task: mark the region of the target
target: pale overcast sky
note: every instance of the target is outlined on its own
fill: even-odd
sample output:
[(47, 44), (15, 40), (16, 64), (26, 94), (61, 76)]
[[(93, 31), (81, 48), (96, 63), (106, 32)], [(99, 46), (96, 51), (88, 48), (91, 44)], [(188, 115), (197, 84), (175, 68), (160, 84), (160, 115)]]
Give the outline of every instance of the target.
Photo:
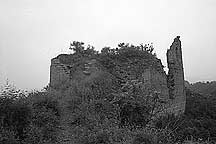
[(166, 66), (166, 51), (169, 47), (176, 36), (180, 34), (182, 43), (185, 73), (186, 80), (193, 82), (197, 81), (216, 80), (216, 0), (0, 0), (0, 78), (1, 84), (7, 78), (19, 88), (26, 89), (39, 89), (47, 85), (49, 81), (49, 74), (50, 60), (58, 54), (68, 52), (69, 43), (74, 40), (84, 42), (95, 46), (98, 50), (105, 46), (110, 46), (114, 47), (121, 42), (127, 42), (136, 44), (153, 42), (158, 57), (162, 59), (163, 64)]

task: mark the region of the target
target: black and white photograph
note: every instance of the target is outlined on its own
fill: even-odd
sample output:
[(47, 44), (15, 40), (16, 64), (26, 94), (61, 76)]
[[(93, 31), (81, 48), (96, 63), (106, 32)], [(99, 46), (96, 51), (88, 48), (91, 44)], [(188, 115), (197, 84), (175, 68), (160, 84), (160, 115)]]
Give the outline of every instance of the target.
[(0, 144), (216, 144), (216, 0), (0, 0)]

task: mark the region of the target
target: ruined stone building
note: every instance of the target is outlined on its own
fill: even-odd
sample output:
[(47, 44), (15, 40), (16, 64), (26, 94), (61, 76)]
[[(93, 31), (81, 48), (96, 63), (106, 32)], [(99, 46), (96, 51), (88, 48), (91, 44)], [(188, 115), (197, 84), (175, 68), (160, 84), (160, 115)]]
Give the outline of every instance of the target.
[[(160, 59), (155, 58), (154, 64), (155, 66), (148, 65), (146, 68), (141, 70), (141, 74), (143, 81), (144, 85), (149, 86), (155, 90), (160, 92), (162, 97), (168, 101), (167, 106), (167, 111), (177, 114), (185, 111), (186, 96), (185, 92), (184, 79), (184, 73), (182, 55), (182, 51), (180, 38), (181, 37), (177, 36), (170, 47), (167, 51), (167, 56), (168, 74), (166, 74), (161, 63)], [(99, 62), (95, 58), (87, 59), (81, 59), (82, 63), (76, 64), (72, 61), (69, 54), (61, 54), (51, 60), (50, 75), (50, 87), (58, 91), (66, 91), (72, 93), (71, 85), (82, 82), (87, 83), (92, 80), (97, 78), (98, 76), (109, 77), (110, 73), (102, 68)], [(126, 67), (122, 73), (126, 72), (126, 73), (131, 71), (133, 64)], [(131, 77), (137, 75), (131, 72)], [(108, 79), (106, 83), (111, 83)]]
[[(61, 143), (68, 144), (73, 143), (73, 130), (71, 127), (71, 122), (73, 122), (73, 110), (70, 109), (71, 105), (71, 99), (76, 99), (78, 97), (87, 100), (89, 95), (94, 97), (99, 95), (103, 96), (106, 95), (106, 98), (111, 100), (114, 99), (111, 94), (113, 89), (123, 88), (119, 84), (126, 82), (126, 83), (137, 79), (141, 81), (142, 88), (144, 89), (144, 93), (152, 90), (160, 93), (159, 97), (167, 102), (164, 104), (165, 112), (177, 114), (182, 113), (185, 111), (186, 98), (184, 82), (184, 73), (182, 55), (181, 42), (178, 35), (174, 40), (167, 52), (168, 75), (164, 70), (160, 59), (147, 51), (137, 51), (126, 51), (127, 54), (124, 53), (122, 59), (121, 55), (117, 55), (115, 61), (114, 58), (106, 59), (102, 52), (100, 55), (96, 54), (96, 56), (82, 56), (75, 54), (61, 54), (51, 60), (50, 75), (50, 89), (57, 97), (59, 103), (61, 108), (61, 119), (60, 123), (61, 129), (58, 138), (61, 139)], [(151, 93), (143, 94), (144, 95), (148, 95)], [(101, 58), (96, 57), (101, 55)]]

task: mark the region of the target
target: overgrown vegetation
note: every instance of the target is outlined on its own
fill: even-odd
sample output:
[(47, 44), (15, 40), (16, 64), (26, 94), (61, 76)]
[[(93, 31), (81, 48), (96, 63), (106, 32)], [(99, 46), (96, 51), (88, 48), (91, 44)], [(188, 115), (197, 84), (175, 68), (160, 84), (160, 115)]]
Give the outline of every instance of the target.
[(198, 82), (191, 84), (187, 82), (187, 86), (189, 90), (190, 88), (190, 90), (200, 94), (207, 95), (209, 95), (216, 96), (216, 81), (210, 81), (212, 82), (206, 81), (208, 82)]
[(59, 115), (58, 104), (49, 93), (45, 92), (33, 92), (26, 94), (20, 91), (16, 90), (11, 85), (7, 85), (5, 89), (1, 92), (0, 101), (0, 144), (35, 144), (54, 143), (56, 140), (56, 134), (58, 130), (59, 119)]
[[(72, 42), (71, 49), (75, 52), (70, 55), (59, 56), (61, 63), (81, 65), (85, 59), (93, 58), (98, 60), (102, 68), (106, 69), (109, 75), (98, 75), (98, 77), (85, 83), (79, 83), (73, 86), (73, 95), (67, 100), (66, 107), (70, 112), (71, 116), (69, 123), (71, 138), (75, 144), (166, 144), (189, 143), (204, 143), (208, 144), (216, 142), (216, 98), (212, 96), (197, 94), (187, 89), (187, 101), (185, 114), (177, 116), (169, 114), (157, 117), (157, 114), (163, 111), (163, 105), (165, 102), (160, 99), (160, 93), (143, 87), (143, 82), (140, 78), (142, 71), (150, 65), (162, 71), (163, 67), (153, 52), (153, 45), (143, 45), (137, 46), (121, 43), (118, 47), (113, 49), (108, 47), (103, 48), (100, 53), (94, 50), (93, 46), (84, 47), (84, 43), (76, 42)], [(0, 100), (0, 144), (47, 144), (60, 143), (59, 136), (61, 132), (61, 120), (63, 115), (61, 111), (60, 100), (49, 91), (47, 90), (27, 93), (23, 93), (7, 83), (6, 87), (1, 91)]]
[(216, 108), (215, 103), (216, 105), (216, 99), (215, 97), (205, 96), (195, 93), (187, 89), (187, 93), (186, 110), (184, 115), (176, 116), (168, 114), (167, 116), (163, 116), (158, 119), (155, 124), (156, 128), (164, 129), (170, 129), (174, 135), (176, 141), (193, 140), (203, 142), (208, 141), (213, 143), (216, 142), (216, 124), (215, 126), (216, 118)]
[[(178, 142), (191, 143), (195, 143), (194, 141), (201, 143), (213, 143), (215, 140), (216, 119), (215, 98), (211, 97), (209, 98), (187, 91), (187, 98), (186, 113), (180, 116), (176, 116), (168, 114), (157, 119), (150, 120), (152, 113), (149, 107), (151, 103), (147, 103), (147, 99), (143, 99), (134, 94), (132, 90), (135, 87), (131, 87), (127, 92), (114, 93), (112, 99), (106, 99), (105, 94), (100, 92), (97, 97), (93, 97), (87, 100), (83, 100), (78, 97), (71, 99), (70, 108), (73, 112), (74, 116), (71, 122), (71, 128), (74, 135), (74, 142), (87, 144), (92, 143), (103, 143), (107, 144), (120, 143), (131, 144), (150, 143), (155, 144), (159, 143), (168, 144), (168, 143), (173, 144)], [(0, 113), (1, 125), (0, 142), (3, 144), (34, 144), (53, 143), (57, 142), (57, 138), (59, 129), (59, 122), (61, 114), (59, 110), (58, 103), (48, 92), (33, 92), (27, 95), (22, 94), (18, 91), (10, 90), (1, 94)], [(78, 89), (76, 93), (80, 96), (82, 89)], [(129, 86), (138, 85), (138, 82), (128, 84)], [(159, 100), (156, 95), (152, 98)], [(162, 102), (158, 101), (155, 103), (159, 104)], [(128, 95), (129, 93), (131, 96), (129, 99)]]

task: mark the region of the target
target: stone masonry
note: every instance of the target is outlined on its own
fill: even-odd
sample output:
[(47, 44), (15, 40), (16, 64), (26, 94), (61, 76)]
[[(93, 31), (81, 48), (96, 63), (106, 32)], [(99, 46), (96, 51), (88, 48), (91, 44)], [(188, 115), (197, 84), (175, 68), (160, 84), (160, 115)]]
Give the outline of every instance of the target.
[[(81, 61), (81, 67), (77, 68), (70, 59), (70, 55), (63, 54), (56, 57), (51, 60), (50, 73), (50, 88), (51, 92), (55, 92), (58, 96), (58, 100), (61, 106), (62, 115), (61, 122), (61, 129), (60, 135), (61, 143), (68, 144), (72, 143), (72, 139), (71, 130), (69, 123), (71, 116), (71, 112), (68, 108), (67, 104), (74, 92), (74, 89), (71, 88), (70, 85), (88, 82), (95, 79), (101, 75), (109, 75), (109, 73), (100, 69), (100, 68), (96, 59), (85, 59)], [(183, 65), (181, 43), (179, 38), (181, 37), (177, 36), (167, 52), (167, 61), (169, 71), (167, 75), (163, 69), (162, 62), (158, 59), (158, 67), (154, 67), (150, 66), (142, 72), (142, 76), (143, 86), (146, 90), (149, 89), (156, 91), (160, 93), (159, 97), (167, 102), (165, 105), (166, 112), (177, 114), (182, 113), (185, 111), (186, 96), (185, 92), (184, 79), (184, 72)], [(61, 61), (70, 61), (66, 64)], [(75, 68), (75, 70), (71, 69)]]
[(169, 90), (170, 105), (170, 111), (175, 112), (173, 113), (184, 112), (185, 108), (186, 101), (186, 97), (184, 81), (184, 73), (182, 55), (181, 42), (179, 38), (181, 37), (179, 36), (177, 36), (174, 40), (174, 41), (170, 47), (167, 52), (167, 57), (168, 69), (169, 69), (167, 77), (167, 82)]
[(70, 77), (70, 72), (65, 64), (60, 63), (59, 59), (54, 58), (54, 59), (51, 60), (50, 75), (50, 86), (54, 88), (58, 88), (62, 86), (60, 85), (62, 85), (67, 81), (69, 81)]
[[(167, 50), (167, 60), (168, 68), (169, 70), (167, 75), (163, 69), (162, 67), (161, 70), (155, 69), (156, 68), (150, 66), (148, 69), (144, 70), (142, 76), (144, 84), (145, 85), (158, 92), (161, 93), (161, 97), (167, 101), (168, 101), (167, 108), (166, 108), (169, 112), (177, 114), (184, 112), (185, 108), (186, 98), (184, 82), (184, 73), (182, 55), (180, 36), (177, 36), (170, 47), (171, 48)], [(63, 58), (60, 56), (56, 57), (51, 60), (50, 75), (50, 87), (59, 90), (66, 85), (72, 81), (74, 81), (72, 77), (70, 76), (71, 70), (70, 72), (70, 67), (74, 67), (71, 65), (61, 63), (60, 58)], [(86, 61), (86, 63), (81, 73), (81, 71), (74, 72), (74, 75), (80, 75), (80, 80), (83, 79), (88, 79), (88, 77), (93, 77), (90, 73), (91, 67), (92, 67), (90, 63)], [(95, 60), (90, 60), (92, 64), (92, 62), (97, 63)], [(159, 59), (158, 64), (162, 66), (162, 65)], [(66, 58), (68, 57), (67, 55)], [(82, 73), (84, 74), (79, 74)]]

